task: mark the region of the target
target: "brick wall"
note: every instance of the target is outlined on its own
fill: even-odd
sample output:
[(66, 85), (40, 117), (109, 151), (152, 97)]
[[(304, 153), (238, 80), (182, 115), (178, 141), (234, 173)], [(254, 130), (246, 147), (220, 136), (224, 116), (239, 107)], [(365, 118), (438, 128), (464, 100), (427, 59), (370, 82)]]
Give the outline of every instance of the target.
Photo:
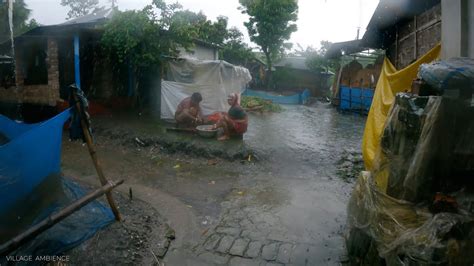
[[(48, 71), (48, 84), (36, 85), (25, 85), (24, 82), (23, 64), (26, 62), (22, 62), (20, 54), (22, 49), (16, 49), (16, 78), (17, 88), (12, 87), (7, 89), (0, 87), (0, 102), (17, 103), (26, 103), (44, 105), (55, 106), (57, 102), (60, 98), (59, 93), (59, 81), (58, 58), (58, 49), (57, 40), (48, 37), (47, 44), (46, 60)], [(27, 46), (26, 42), (25, 46)]]

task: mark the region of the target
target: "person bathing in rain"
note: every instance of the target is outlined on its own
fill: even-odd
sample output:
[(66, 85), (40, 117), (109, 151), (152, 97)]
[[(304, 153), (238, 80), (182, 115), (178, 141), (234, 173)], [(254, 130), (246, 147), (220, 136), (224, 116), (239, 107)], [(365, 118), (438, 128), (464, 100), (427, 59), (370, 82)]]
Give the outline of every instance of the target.
[(221, 128), (224, 130), (224, 134), (217, 140), (226, 140), (233, 136), (241, 136), (247, 131), (248, 121), (248, 117), (246, 113), (240, 105), (240, 95), (236, 93), (231, 93), (228, 97), (227, 102), (231, 106), (227, 113), (224, 113), (222, 118), (214, 125), (211, 127), (214, 129)]
[(179, 104), (175, 113), (175, 119), (177, 122), (178, 126), (185, 127), (193, 127), (193, 128), (197, 125), (201, 124), (203, 121), (203, 117), (201, 112), (200, 103), (202, 100), (202, 95), (199, 93), (193, 93), (191, 96), (184, 99)]

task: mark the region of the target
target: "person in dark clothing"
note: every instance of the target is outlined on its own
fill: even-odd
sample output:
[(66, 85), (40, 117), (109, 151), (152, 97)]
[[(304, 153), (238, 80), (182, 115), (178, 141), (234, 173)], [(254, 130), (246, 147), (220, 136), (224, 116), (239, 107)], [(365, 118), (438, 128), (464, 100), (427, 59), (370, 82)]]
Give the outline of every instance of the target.
[(240, 105), (239, 95), (237, 93), (233, 93), (229, 95), (228, 100), (229, 105), (231, 106), (227, 114), (224, 114), (222, 118), (213, 126), (214, 129), (223, 128), (224, 132), (222, 136), (217, 139), (220, 140), (226, 140), (233, 136), (241, 136), (247, 131), (248, 121), (248, 117), (246, 113)]
[(201, 110), (199, 105), (202, 100), (202, 95), (199, 93), (193, 93), (191, 97), (188, 97), (182, 100), (180, 104), (179, 104), (175, 113), (175, 119), (179, 126), (190, 127), (194, 127), (199, 124), (201, 124), (203, 120)]

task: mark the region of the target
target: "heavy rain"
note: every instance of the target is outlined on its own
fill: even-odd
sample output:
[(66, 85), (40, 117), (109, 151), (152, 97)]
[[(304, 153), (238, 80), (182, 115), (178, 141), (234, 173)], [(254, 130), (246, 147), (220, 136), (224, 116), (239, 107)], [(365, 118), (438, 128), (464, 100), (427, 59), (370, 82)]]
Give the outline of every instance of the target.
[(393, 0), (273, 0), (226, 0), (218, 1), (118, 0), (3, 0), (0, 9), (0, 265), (474, 265), (474, 231), (474, 48), (474, 0), (397, 1)]

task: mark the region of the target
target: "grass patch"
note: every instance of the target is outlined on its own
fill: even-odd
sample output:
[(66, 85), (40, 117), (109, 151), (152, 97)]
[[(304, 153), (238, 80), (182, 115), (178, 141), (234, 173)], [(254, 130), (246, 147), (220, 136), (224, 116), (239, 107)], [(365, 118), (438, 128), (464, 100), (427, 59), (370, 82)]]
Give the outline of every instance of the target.
[(241, 103), (241, 105), (244, 109), (252, 111), (253, 110), (257, 111), (276, 112), (281, 112), (284, 110), (281, 106), (281, 105), (273, 103), (271, 100), (267, 100), (259, 97), (253, 96), (242, 96)]

